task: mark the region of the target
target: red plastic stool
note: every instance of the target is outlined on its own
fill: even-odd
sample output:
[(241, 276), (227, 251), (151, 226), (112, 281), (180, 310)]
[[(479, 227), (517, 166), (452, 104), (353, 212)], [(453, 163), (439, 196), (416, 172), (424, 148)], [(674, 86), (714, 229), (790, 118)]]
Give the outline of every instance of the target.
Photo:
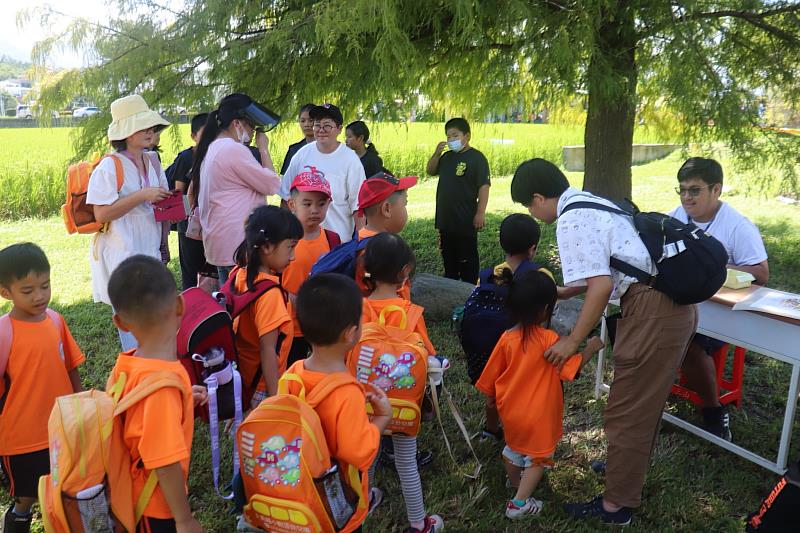
[[(741, 405), (745, 355), (746, 349), (734, 346), (732, 374), (730, 380), (724, 378), (724, 372), (730, 345), (725, 344), (712, 354), (715, 363), (717, 384), (720, 395), (719, 400), (722, 405), (734, 403), (738, 410)], [(681, 372), (678, 384), (673, 384), (671, 393), (690, 401), (696, 405), (702, 406), (702, 402), (698, 394), (686, 386), (684, 377)]]

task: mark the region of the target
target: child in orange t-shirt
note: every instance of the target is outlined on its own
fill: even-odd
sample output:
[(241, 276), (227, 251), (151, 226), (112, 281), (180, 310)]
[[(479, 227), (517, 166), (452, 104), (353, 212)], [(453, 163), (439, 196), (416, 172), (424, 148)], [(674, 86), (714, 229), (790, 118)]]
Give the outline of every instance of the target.
[(77, 368), (85, 359), (61, 316), (47, 308), (51, 297), (50, 265), (43, 251), (33, 243), (21, 243), (9, 246), (0, 251), (0, 295), (13, 303), (10, 312), (0, 318), (0, 418), (0, 460), (10, 482), (11, 495), (15, 501), (5, 514), (3, 532), (29, 531), (32, 518), (31, 507), (36, 500), (39, 477), (50, 473), (49, 457), (48, 420), (56, 397), (82, 391)]
[(266, 292), (239, 315), (234, 322), (235, 337), (239, 367), (247, 396), (251, 396), (250, 406), (255, 408), (265, 397), (276, 395), (279, 376), (286, 370), (289, 351), (294, 334), (293, 323), (287, 307), (287, 296), (281, 284), (280, 275), (294, 258), (294, 249), (303, 234), (303, 228), (295, 215), (276, 206), (262, 206), (255, 209), (249, 216), (246, 224), (245, 239), (236, 251), (236, 261), (238, 268), (235, 273), (234, 289), (240, 292), (253, 289), (257, 281), (268, 280), (277, 283), (277, 287)]
[[(384, 171), (373, 176), (363, 182), (359, 191), (358, 200), (359, 211), (365, 214), (367, 224), (358, 233), (359, 240), (372, 237), (382, 232), (398, 234), (404, 229), (408, 218), (407, 207), (408, 201), (407, 190), (417, 184), (417, 177), (413, 176), (398, 178), (388, 172)], [(369, 289), (363, 280), (364, 268), (361, 260), (356, 265), (355, 279), (364, 295), (369, 295)], [(410, 279), (406, 281), (397, 291), (400, 297), (410, 301)]]
[[(287, 371), (300, 377), (307, 394), (330, 373), (350, 373), (345, 363), (346, 355), (359, 340), (362, 309), (362, 295), (353, 280), (338, 274), (322, 274), (309, 279), (301, 286), (296, 299), (297, 315), (305, 336), (312, 348), (311, 354), (307, 359), (298, 361)], [(360, 471), (363, 495), (368, 489), (368, 469), (375, 459), (379, 450), (380, 436), (390, 422), (392, 409), (388, 399), (381, 389), (370, 386), (366, 393), (360, 384), (356, 382), (333, 391), (315, 407), (320, 420), (331, 456), (344, 463), (355, 467)], [(359, 530), (368, 513), (378, 503), (370, 491), (369, 505), (360, 507), (341, 532), (348, 533)], [(365, 408), (366, 401), (372, 405), (374, 414), (370, 421)], [(289, 393), (297, 393), (299, 386), (289, 381)]]
[[(390, 306), (400, 307), (408, 313), (412, 308), (422, 309), (416, 305), (398, 296), (398, 289), (404, 285), (413, 269), (415, 262), (414, 254), (408, 245), (399, 236), (392, 233), (384, 232), (373, 237), (366, 246), (363, 258), (365, 284), (369, 289), (370, 295), (364, 301), (364, 309), (362, 322), (377, 321), (381, 311)], [(439, 515), (427, 515), (424, 504), (418, 462), (430, 462), (433, 455), (427, 452), (428, 459), (423, 461), (417, 457), (417, 436), (393, 434), (383, 438), (384, 449), (393, 456), (394, 464), (399, 476), (406, 507), (407, 517), (411, 526), (404, 531), (411, 533), (432, 533), (440, 531), (444, 528), (444, 522)], [(428, 336), (424, 318), (420, 317), (413, 330), (421, 336), (428, 354), (432, 355), (436, 353)], [(387, 312), (384, 317), (387, 325), (400, 326), (402, 314)], [(369, 470), (372, 479), (375, 468)]]
[(514, 279), (510, 269), (505, 269), (505, 281), (510, 287), (506, 306), (517, 325), (502, 335), (475, 386), (494, 401), (503, 424), (506, 443), (502, 455), (510, 484), (516, 488), (516, 495), (507, 503), (505, 513), (508, 518), (518, 519), (539, 514), (544, 504), (532, 496), (546, 469), (552, 467), (554, 451), (563, 431), (563, 391), (562, 380), (573, 380), (587, 361), (603, 346), (598, 336), (590, 339), (581, 356), (577, 354), (568, 360), (561, 371), (544, 359), (544, 352), (559, 340), (558, 334), (539, 325), (550, 321), (557, 299), (557, 286), (548, 274), (540, 271), (529, 271)]
[(177, 358), (176, 334), (185, 305), (171, 273), (159, 260), (143, 255), (134, 255), (121, 263), (109, 278), (108, 293), (114, 312), (114, 323), (120, 330), (134, 334), (138, 348), (119, 354), (108, 380), (109, 389), (124, 375), (125, 382), (122, 397), (154, 372), (174, 372), (183, 383), (184, 391), (166, 387), (156, 391), (129, 409), (124, 416), (123, 439), (130, 452), (131, 461), (136, 467), (132, 473), (134, 502), (138, 500), (151, 471), (155, 471), (158, 483), (137, 526), (137, 532), (202, 532), (202, 527), (192, 515), (187, 496), (187, 484), (194, 424), (194, 405), (207, 402), (207, 390), (201, 386), (191, 387), (188, 374)]
[[(322, 173), (314, 167), (306, 167), (308, 170), (297, 175), (290, 186), (290, 196), (288, 207), (301, 223), (304, 234), (295, 247), (295, 259), (284, 269), (281, 279), (283, 287), (289, 294), (290, 303), (293, 301), (301, 285), (309, 276), (313, 265), (319, 258), (341, 242), (339, 235), (331, 230), (321, 228), (320, 224), (324, 221), (331, 201), (331, 192), (330, 185)], [(294, 335), (288, 357), (287, 366), (291, 366), (296, 361), (307, 357), (311, 347), (305, 340), (295, 315), (294, 306), (290, 304), (289, 308), (294, 320)]]

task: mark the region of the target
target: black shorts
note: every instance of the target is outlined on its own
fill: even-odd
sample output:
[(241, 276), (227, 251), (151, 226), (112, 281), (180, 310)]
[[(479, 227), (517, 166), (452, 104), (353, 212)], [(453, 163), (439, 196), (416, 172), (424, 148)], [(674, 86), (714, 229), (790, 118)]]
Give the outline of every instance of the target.
[(693, 343), (699, 346), (709, 355), (713, 355), (716, 351), (722, 347), (727, 344), (726, 342), (697, 333), (696, 332), (692, 340)]
[(2, 467), (8, 478), (9, 492), (12, 497), (37, 497), (38, 493), (39, 478), (50, 473), (49, 450), (45, 449), (39, 451), (23, 454), (7, 456), (2, 456)]
[(176, 533), (176, 524), (174, 519), (159, 519), (146, 517), (142, 517), (136, 529), (136, 533)]

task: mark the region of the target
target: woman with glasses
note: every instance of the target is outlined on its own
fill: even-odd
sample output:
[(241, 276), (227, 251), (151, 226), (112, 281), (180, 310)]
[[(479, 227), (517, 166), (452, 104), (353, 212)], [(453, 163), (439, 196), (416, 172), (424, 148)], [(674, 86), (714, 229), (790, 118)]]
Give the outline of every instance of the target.
[[(217, 268), (220, 284), (224, 283), (234, 264), (234, 251), (244, 239), (244, 222), (253, 209), (266, 203), (265, 196), (277, 193), (280, 186), (280, 181), (274, 169), (268, 148), (269, 144), (267, 136), (261, 129), (275, 127), (279, 118), (244, 94), (233, 93), (220, 100), (219, 108), (210, 113), (197, 147), (191, 175), (190, 198), (193, 205), (199, 209), (203, 241), (207, 262)], [(261, 164), (254, 158), (248, 146), (254, 134)]]
[[(716, 160), (698, 157), (693, 157), (685, 161), (677, 175), (679, 186), (675, 189), (680, 198), (681, 205), (668, 214), (685, 223), (691, 222), (720, 241), (727, 251), (729, 267), (752, 274), (757, 284), (765, 285), (769, 278), (767, 255), (759, 230), (753, 223), (727, 203), (720, 200), (723, 183), (723, 169)], [(717, 387), (716, 370), (712, 354), (726, 343), (700, 334), (695, 334), (682, 364), (682, 372), (690, 388), (698, 393), (703, 403), (701, 410), (704, 429), (726, 440), (731, 440), (729, 416), (726, 408), (720, 404)]]
[[(93, 240), (90, 258), (94, 301), (110, 304), (107, 288), (110, 275), (122, 261), (133, 255), (142, 254), (162, 259), (161, 250), (166, 244), (167, 226), (155, 220), (152, 204), (169, 197), (168, 183), (155, 152), (150, 151), (155, 139), (155, 134), (171, 124), (148, 106), (140, 95), (132, 95), (114, 101), (111, 105), (112, 121), (108, 128), (108, 138), (114, 150), (112, 154), (102, 159), (93, 172), (88, 183), (86, 203), (93, 206), (95, 220), (106, 225), (105, 230), (97, 234)], [(120, 340), (123, 352), (135, 348), (138, 344), (131, 333), (119, 330)]]
[(332, 199), (323, 227), (339, 234), (343, 242), (349, 241), (356, 230), (363, 226), (363, 218), (355, 217), (358, 206), (358, 191), (365, 178), (365, 171), (357, 154), (338, 140), (343, 128), (343, 117), (338, 107), (331, 104), (325, 104), (311, 109), (309, 114), (313, 122), (315, 141), (303, 147), (294, 155), (286, 172), (282, 178), (281, 197), (287, 201), (290, 197), (290, 185), (295, 176), (307, 170), (307, 167), (315, 167), (330, 184)]

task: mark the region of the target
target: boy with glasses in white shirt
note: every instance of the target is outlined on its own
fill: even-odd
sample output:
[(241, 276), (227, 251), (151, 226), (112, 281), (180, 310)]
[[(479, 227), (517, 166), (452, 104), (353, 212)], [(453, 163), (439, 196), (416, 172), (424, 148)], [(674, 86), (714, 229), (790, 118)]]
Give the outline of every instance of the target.
[[(765, 285), (769, 278), (769, 270), (766, 251), (758, 227), (728, 204), (719, 199), (723, 184), (723, 173), (721, 165), (716, 160), (697, 157), (687, 159), (677, 174), (679, 185), (676, 190), (680, 197), (681, 205), (672, 211), (670, 215), (685, 223), (689, 221), (710, 234), (722, 243), (728, 254), (728, 267), (753, 274), (756, 284)], [(714, 360), (709, 356), (726, 343), (697, 333), (691, 342), (682, 366), (682, 372), (690, 388), (698, 393), (703, 402), (702, 413), (704, 421), (704, 429), (726, 440), (731, 440), (728, 411), (719, 403)]]

